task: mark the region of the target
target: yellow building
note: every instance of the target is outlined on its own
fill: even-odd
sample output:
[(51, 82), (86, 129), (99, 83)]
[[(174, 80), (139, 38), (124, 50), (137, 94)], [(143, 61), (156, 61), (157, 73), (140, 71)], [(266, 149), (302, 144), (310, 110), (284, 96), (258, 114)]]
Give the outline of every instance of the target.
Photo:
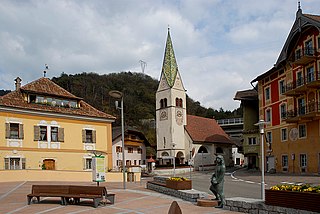
[(320, 66), (320, 16), (311, 14), (303, 14), (299, 5), (295, 21), (285, 42), (282, 50), (277, 61), (271, 69), (257, 77), (251, 82), (258, 82), (259, 110), (259, 119), (263, 119), (268, 123), (265, 127), (266, 143), (265, 147), (266, 155), (265, 160), (266, 170), (270, 171), (274, 169), (279, 172), (300, 173), (320, 173)]
[(42, 169), (60, 171), (90, 171), (93, 153), (89, 150), (96, 150), (105, 153), (105, 162), (106, 170), (112, 169), (112, 123), (116, 118), (94, 108), (80, 98), (75, 96), (62, 88), (47, 78), (41, 78), (21, 87), (21, 78), (15, 78), (16, 90), (9, 93), (0, 98), (0, 170), (5, 172), (11, 170), (40, 170)]

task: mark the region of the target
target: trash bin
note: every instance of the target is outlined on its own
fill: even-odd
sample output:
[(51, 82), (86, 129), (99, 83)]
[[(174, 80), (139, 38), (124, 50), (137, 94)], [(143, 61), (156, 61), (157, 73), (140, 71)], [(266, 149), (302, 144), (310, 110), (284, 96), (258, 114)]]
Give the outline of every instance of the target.
[(127, 175), (127, 181), (130, 182), (134, 182), (134, 172), (128, 172)]

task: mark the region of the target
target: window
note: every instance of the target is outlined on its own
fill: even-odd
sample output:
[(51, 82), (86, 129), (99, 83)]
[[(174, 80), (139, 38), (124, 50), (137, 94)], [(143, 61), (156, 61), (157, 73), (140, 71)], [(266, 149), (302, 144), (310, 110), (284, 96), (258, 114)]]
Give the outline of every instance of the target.
[(307, 134), (306, 131), (306, 125), (305, 124), (301, 124), (298, 126), (299, 134), (299, 138), (305, 138)]
[(40, 140), (43, 141), (47, 141), (47, 126), (40, 126)]
[(297, 103), (298, 101), (298, 109), (299, 115), (305, 115), (306, 111), (305, 100), (304, 98), (298, 98)]
[(266, 122), (270, 122), (271, 120), (271, 111), (272, 110), (268, 109), (266, 111)]
[(167, 98), (163, 98), (165, 99), (161, 99), (160, 102), (160, 108), (164, 108), (167, 107)]
[(9, 139), (23, 139), (24, 135), (23, 130), (23, 124), (17, 123), (6, 123), (6, 138)]
[(87, 129), (83, 129), (82, 132), (82, 139), (83, 143), (96, 143), (96, 132), (95, 130)]
[(312, 56), (314, 53), (312, 42), (311, 38), (310, 40), (306, 41), (305, 44), (305, 55)]
[(140, 148), (138, 148), (137, 151), (138, 154), (142, 154), (142, 149)]
[(300, 167), (303, 168), (307, 167), (307, 158), (306, 154), (300, 154)]
[(265, 99), (266, 101), (270, 100), (270, 87), (267, 87), (265, 90)]
[(295, 59), (298, 60), (301, 58), (301, 49), (297, 49), (299, 50), (296, 50), (295, 55)]
[(308, 83), (313, 82), (315, 80), (314, 67), (312, 66), (313, 67), (308, 67), (307, 70), (307, 79)]
[(281, 141), (287, 141), (288, 136), (287, 135), (287, 128), (282, 128), (281, 131)]
[[(49, 126), (45, 126), (41, 125), (43, 126), (34, 126), (34, 141), (43, 141), (60, 142), (64, 142), (64, 128), (62, 128), (54, 126), (53, 127)], [(48, 139), (48, 135), (49, 133), (49, 137)]]
[(13, 157), (8, 157), (10, 158), (5, 158), (5, 169), (8, 170), (14, 170), (25, 169), (26, 161), (26, 159), (25, 158)]
[(266, 140), (267, 150), (270, 151), (272, 150), (272, 133), (271, 132), (267, 132), (265, 138), (266, 136)]
[(320, 49), (320, 35), (318, 38), (318, 49)]
[(286, 117), (286, 105), (284, 102), (282, 105), (281, 103), (280, 110), (280, 115), (281, 119), (285, 119)]
[(133, 153), (133, 148), (132, 147), (128, 147), (128, 153)]
[(137, 165), (137, 161), (135, 159), (134, 161), (134, 165)]
[(120, 146), (116, 146), (116, 153), (122, 153), (122, 147)]
[(181, 107), (182, 109), (183, 105), (183, 102), (181, 98), (176, 98), (176, 107)]
[(288, 156), (287, 155), (283, 155), (282, 158), (282, 167), (286, 167), (287, 169), (288, 165)]
[(251, 145), (256, 145), (257, 144), (256, 137), (249, 137), (248, 140), (248, 144)]
[(56, 142), (58, 142), (58, 127), (51, 127), (51, 141)]
[(280, 94), (284, 94), (285, 92), (285, 81), (284, 80), (280, 80), (279, 83), (279, 92)]
[(92, 169), (92, 158), (85, 158), (85, 164), (84, 169), (87, 170), (88, 169)]
[(297, 86), (302, 86), (304, 83), (302, 73), (301, 71), (297, 73)]
[(126, 160), (126, 166), (131, 166), (131, 160)]

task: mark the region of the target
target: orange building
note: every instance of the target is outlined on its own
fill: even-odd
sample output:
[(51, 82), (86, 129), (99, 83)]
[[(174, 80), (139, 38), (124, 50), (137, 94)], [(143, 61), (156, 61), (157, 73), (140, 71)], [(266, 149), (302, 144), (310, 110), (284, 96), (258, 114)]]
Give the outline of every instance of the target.
[(259, 118), (264, 120), (269, 123), (265, 127), (265, 136), (266, 142), (265, 147), (266, 155), (265, 160), (266, 170), (276, 169), (277, 172), (303, 173), (320, 173), (320, 66), (320, 15), (303, 14), (299, 5), (294, 23), (276, 63), (270, 70), (255, 78), (251, 83), (258, 82), (259, 110)]

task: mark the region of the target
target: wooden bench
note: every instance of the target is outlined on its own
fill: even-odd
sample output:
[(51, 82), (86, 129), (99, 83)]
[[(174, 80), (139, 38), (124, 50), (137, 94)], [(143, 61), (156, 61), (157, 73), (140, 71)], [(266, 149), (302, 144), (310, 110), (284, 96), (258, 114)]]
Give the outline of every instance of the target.
[(69, 186), (61, 185), (32, 185), (32, 189), (31, 194), (28, 194), (27, 197), (28, 205), (30, 205), (32, 198), (35, 197), (36, 197), (39, 204), (40, 200), (40, 197), (60, 197), (61, 199), (61, 203), (62, 205), (66, 205), (66, 202), (64, 197), (68, 194), (69, 190)]
[(65, 185), (32, 185), (32, 193), (27, 195), (28, 203), (29, 205), (33, 197), (36, 197), (38, 202), (40, 202), (40, 197), (61, 197), (61, 204), (64, 205), (70, 204), (73, 202), (79, 204), (81, 198), (93, 199), (93, 203), (94, 207), (98, 207), (99, 203), (106, 199), (110, 201), (110, 203), (114, 204), (115, 194), (107, 194), (107, 191), (105, 187), (93, 186), (85, 186)]

